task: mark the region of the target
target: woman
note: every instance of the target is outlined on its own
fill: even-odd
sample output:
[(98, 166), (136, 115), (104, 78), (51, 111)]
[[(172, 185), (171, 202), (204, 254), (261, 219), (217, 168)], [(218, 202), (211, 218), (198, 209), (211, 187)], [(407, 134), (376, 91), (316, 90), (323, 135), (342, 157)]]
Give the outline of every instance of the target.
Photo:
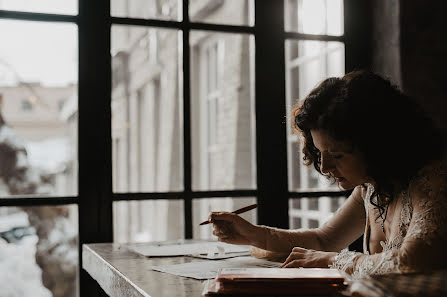
[[(384, 79), (372, 73), (359, 71), (350, 73), (341, 78), (329, 78), (316, 87), (293, 112), (294, 129), (301, 135), (305, 164), (314, 166), (318, 172), (334, 180), (343, 189), (353, 189), (352, 193), (344, 204), (327, 223), (317, 229), (284, 230), (254, 225), (231, 213), (211, 213), (210, 220), (214, 226), (213, 234), (221, 241), (237, 244), (250, 244), (274, 255), (284, 253), (289, 254), (282, 267), (336, 267), (356, 277), (374, 274), (419, 272), (447, 268), (447, 257), (443, 257), (444, 241), (447, 237), (447, 160), (444, 156), (444, 141), (441, 133), (417, 104)], [(351, 252), (345, 248), (362, 234), (364, 235), (364, 253)]]

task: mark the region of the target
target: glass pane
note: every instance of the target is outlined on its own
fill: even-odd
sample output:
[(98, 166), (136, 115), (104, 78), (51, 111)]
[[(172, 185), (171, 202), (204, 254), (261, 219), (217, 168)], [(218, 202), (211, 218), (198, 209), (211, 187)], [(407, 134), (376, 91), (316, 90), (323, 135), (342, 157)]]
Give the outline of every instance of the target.
[(139, 242), (158, 241), (180, 239), (184, 238), (184, 204), (183, 200), (172, 200), (158, 199), (156, 200), (132, 201), (121, 201), (113, 203), (114, 242), (122, 243)]
[[(209, 214), (214, 211), (233, 211), (243, 207), (257, 203), (257, 199), (252, 197), (242, 197), (238, 198), (216, 198), (194, 199), (192, 204), (193, 218), (193, 239), (216, 239), (216, 237), (212, 235), (212, 226), (211, 224), (199, 226), (200, 223), (208, 219)], [(243, 218), (254, 224), (257, 222), (257, 208), (239, 215)]]
[(317, 198), (297, 198), (289, 199), (289, 223), (292, 229), (303, 228), (317, 228), (326, 222), (337, 210), (344, 202), (347, 199), (344, 197), (321, 197)]
[(319, 221), (314, 219), (308, 219), (308, 226), (309, 224), (308, 228), (312, 229), (314, 228), (318, 228), (319, 226)]
[(1, 296), (27, 296), (40, 297), (63, 296), (78, 296), (78, 213), (76, 205), (52, 207), (0, 207), (0, 277), (2, 281)]
[(301, 228), (302, 223), (301, 222), (301, 218), (299, 217), (293, 217), (292, 220), (291, 229), (297, 229)]
[(292, 31), (305, 34), (330, 35), (339, 36), (344, 35), (344, 23), (343, 0), (285, 0), (285, 27), (286, 31)]
[(254, 22), (254, 0), (189, 0), (189, 12), (190, 20), (194, 22), (208, 23), (232, 25), (246, 25), (253, 26)]
[(180, 44), (179, 32), (175, 30), (156, 29), (148, 27), (112, 26), (112, 104), (113, 186), (114, 192), (141, 192), (178, 191), (183, 189), (183, 149), (182, 97)]
[(192, 31), (191, 36), (191, 110), (192, 160), (193, 172), (192, 181), (194, 190), (215, 190), (248, 189), (255, 188), (256, 170), (255, 152), (254, 85), (254, 46), (253, 39), (248, 35)]
[(20, 195), (71, 196), (77, 195), (78, 166), (77, 149), (77, 127), (78, 123), (77, 102), (77, 80), (78, 58), (77, 29), (75, 25), (65, 24), (0, 20), (1, 40), (0, 59), (0, 197)]
[(310, 210), (314, 210), (318, 211), (319, 209), (319, 198), (308, 198), (308, 209)]
[(78, 14), (78, 0), (0, 0), (0, 10), (7, 10), (29, 12), (44, 13), (65, 14), (70, 15), (74, 15)]
[[(293, 107), (299, 100), (304, 99), (307, 94), (319, 83), (327, 77), (340, 76), (344, 75), (344, 44), (340, 42), (308, 41), (303, 41), (287, 40), (285, 45), (286, 49), (286, 90), (287, 122), (291, 123), (290, 115)], [(308, 167), (303, 165), (302, 149), (299, 143), (299, 138), (292, 130), (291, 125), (287, 127), (288, 155), (289, 191), (296, 191), (306, 189), (317, 189), (321, 190), (332, 189), (338, 190), (337, 185), (331, 183), (324, 177), (318, 174), (312, 166)]]
[(111, 15), (115, 17), (126, 17), (133, 18), (152, 19), (175, 20), (180, 20), (182, 13), (181, 1), (177, 0), (111, 0)]
[(341, 197), (339, 198), (335, 198), (331, 199), (331, 204), (330, 209), (331, 207), (331, 212), (335, 212), (339, 209), (346, 199), (345, 197)]

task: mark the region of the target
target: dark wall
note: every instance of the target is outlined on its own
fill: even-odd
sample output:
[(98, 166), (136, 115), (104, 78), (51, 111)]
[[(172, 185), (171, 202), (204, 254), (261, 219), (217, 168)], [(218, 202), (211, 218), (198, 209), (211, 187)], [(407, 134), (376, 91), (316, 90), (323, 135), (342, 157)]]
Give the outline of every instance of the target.
[(373, 23), (372, 38), (372, 66), (373, 70), (389, 78), (396, 84), (402, 87), (405, 93), (415, 96), (422, 105), (433, 117), (442, 128), (447, 129), (447, 83), (446, 79), (447, 59), (447, 2), (442, 0), (433, 0), (429, 1), (419, 0), (406, 1), (396, 0), (374, 0), (372, 4)]
[(402, 86), (406, 92), (417, 97), (423, 105), (434, 117), (442, 127), (447, 128), (447, 83), (446, 79), (447, 63), (447, 2), (444, 0), (413, 0), (411, 1), (401, 1), (401, 42)]
[(373, 6), (372, 15), (373, 28), (372, 31), (372, 51), (373, 53), (371, 61), (373, 70), (389, 79), (395, 84), (399, 86), (402, 86), (401, 73), (400, 46), (400, 11), (399, 0), (376, 0), (371, 2)]

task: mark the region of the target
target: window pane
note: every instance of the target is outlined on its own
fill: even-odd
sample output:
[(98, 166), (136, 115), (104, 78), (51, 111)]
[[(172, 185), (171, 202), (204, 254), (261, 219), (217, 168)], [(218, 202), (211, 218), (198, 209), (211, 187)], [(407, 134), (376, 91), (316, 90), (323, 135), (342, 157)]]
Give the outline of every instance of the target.
[(112, 123), (113, 179), (113, 188), (115, 192), (142, 192), (177, 191), (183, 189), (183, 143), (182, 102), (181, 67), (179, 53), (179, 32), (175, 30), (167, 30), (144, 27), (122, 26), (112, 26)]
[(319, 209), (319, 198), (308, 198), (308, 209), (310, 210), (314, 210), (318, 211)]
[(194, 22), (208, 23), (232, 25), (246, 25), (253, 26), (254, 20), (254, 0), (189, 0), (189, 12), (190, 20)]
[(343, 0), (285, 0), (285, 29), (288, 31), (292, 31), (307, 34), (329, 35), (340, 36), (344, 34), (344, 25)]
[(2, 281), (1, 296), (27, 296), (40, 297), (63, 296), (77, 296), (78, 260), (78, 214), (76, 205), (52, 207), (0, 207), (0, 277)]
[[(327, 77), (336, 76), (342, 76), (344, 73), (344, 44), (339, 42), (311, 41), (303, 41), (287, 40), (285, 46), (286, 51), (285, 55), (286, 59), (286, 90), (287, 122), (290, 123), (291, 110), (298, 100), (304, 99), (307, 94), (319, 83)], [(303, 165), (303, 159), (302, 150), (298, 137), (292, 129), (291, 125), (287, 125), (288, 155), (289, 191), (295, 191), (309, 189), (317, 189), (321, 190), (330, 189), (338, 189), (337, 184), (332, 184), (329, 180), (317, 173), (313, 166), (308, 167)]]
[(331, 199), (331, 204), (330, 209), (331, 207), (331, 212), (335, 212), (339, 209), (346, 199), (345, 197), (341, 197), (339, 198), (335, 198)]
[(0, 3), (0, 10), (7, 10), (28, 12), (47, 13), (61, 14), (74, 15), (78, 14), (78, 0), (2, 0)]
[(77, 29), (75, 25), (37, 22), (25, 22), (0, 20), (1, 40), (0, 59), (0, 197), (20, 195), (67, 196), (77, 196), (77, 178), (78, 170), (77, 147), (77, 126), (78, 122), (77, 105), (77, 78), (78, 58)]
[(165, 0), (161, 1), (157, 0), (111, 0), (111, 15), (115, 17), (128, 17), (133, 18), (152, 19), (175, 20), (180, 20), (182, 11), (181, 1), (175, 0)]
[(300, 217), (295, 217), (292, 219), (291, 228), (292, 229), (297, 229), (301, 228), (302, 224), (301, 219)]
[(184, 238), (184, 205), (183, 200), (172, 200), (158, 199), (156, 200), (134, 201), (121, 201), (113, 203), (114, 242), (124, 243), (127, 242), (137, 242), (158, 241)]
[(248, 35), (204, 32), (192, 31), (191, 36), (191, 106), (193, 189), (198, 190), (215, 190), (250, 189), (255, 187), (255, 150), (254, 90), (254, 46), (252, 38)]
[[(192, 205), (193, 209), (193, 239), (217, 239), (212, 233), (212, 226), (211, 224), (199, 226), (200, 223), (208, 219), (209, 214), (214, 211), (233, 211), (243, 207), (257, 203), (257, 199), (250, 197), (238, 198), (216, 198), (194, 199)], [(239, 215), (243, 218), (254, 224), (257, 222), (257, 210), (254, 209)]]
[(312, 229), (314, 228), (318, 228), (319, 226), (319, 221), (314, 219), (309, 219), (308, 222), (308, 228)]
[(344, 202), (347, 199), (344, 197), (321, 197), (317, 198), (297, 198), (289, 199), (289, 222), (292, 229), (301, 228), (317, 228), (326, 222), (337, 210)]

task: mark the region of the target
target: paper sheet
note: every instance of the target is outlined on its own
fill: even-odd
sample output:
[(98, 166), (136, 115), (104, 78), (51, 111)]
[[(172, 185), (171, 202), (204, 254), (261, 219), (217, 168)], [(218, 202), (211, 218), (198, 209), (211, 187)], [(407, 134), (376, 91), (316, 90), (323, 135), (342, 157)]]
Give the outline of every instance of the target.
[(170, 242), (150, 243), (143, 245), (128, 245), (127, 247), (131, 250), (144, 256), (154, 257), (167, 256), (177, 256), (196, 255), (202, 258), (211, 259), (218, 259), (227, 258), (244, 255), (248, 255), (250, 247), (246, 246), (228, 244), (220, 242), (204, 242), (177, 241), (175, 242)]
[(279, 267), (281, 263), (254, 258), (249, 256), (233, 258), (223, 260), (209, 261), (193, 262), (173, 265), (157, 266), (153, 266), (152, 270), (180, 276), (193, 278), (202, 280), (215, 278), (219, 269), (224, 268), (249, 268), (260, 267), (275, 268)]

